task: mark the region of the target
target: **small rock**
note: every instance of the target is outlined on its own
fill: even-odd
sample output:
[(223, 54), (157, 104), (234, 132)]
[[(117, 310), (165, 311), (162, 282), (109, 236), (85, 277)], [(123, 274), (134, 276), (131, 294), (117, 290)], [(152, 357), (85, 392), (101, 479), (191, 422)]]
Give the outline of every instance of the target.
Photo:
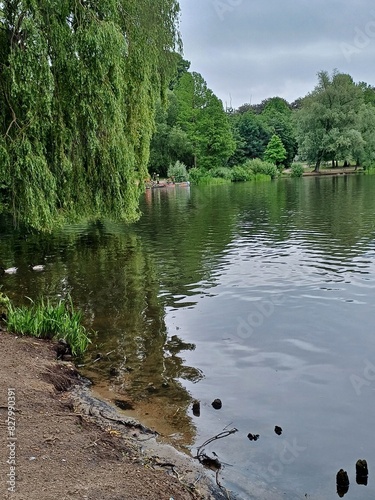
[(125, 400), (115, 399), (114, 402), (116, 406), (123, 410), (133, 410), (134, 408), (133, 404), (130, 402)]
[(280, 436), (282, 433), (282, 428), (278, 426), (275, 426), (274, 430), (276, 434)]
[(368, 476), (364, 476), (358, 475), (356, 477), (356, 483), (359, 485), (365, 485), (365, 487), (368, 483)]
[(212, 403), (212, 407), (217, 410), (222, 408), (222, 401), (219, 399), (215, 399)]
[(336, 476), (336, 482), (337, 486), (345, 487), (349, 486), (349, 480), (347, 472), (342, 469), (340, 469)]
[(259, 434), (255, 434), (249, 433), (247, 436), (250, 441), (257, 441), (259, 438), (260, 437)]
[(368, 476), (368, 470), (367, 461), (363, 459), (359, 459), (356, 463), (356, 472), (357, 476)]
[(200, 415), (200, 402), (197, 400), (196, 399), (193, 403), (192, 407), (193, 415), (199, 417)]

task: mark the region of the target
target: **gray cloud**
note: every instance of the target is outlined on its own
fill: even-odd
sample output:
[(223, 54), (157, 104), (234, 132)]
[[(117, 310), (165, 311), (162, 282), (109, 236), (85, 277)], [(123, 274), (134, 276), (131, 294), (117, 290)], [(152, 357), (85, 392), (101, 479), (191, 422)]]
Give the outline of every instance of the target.
[(283, 0), (185, 0), (179, 0), (182, 12), (181, 27), (184, 44), (184, 57), (191, 61), (191, 70), (200, 72), (216, 95), (229, 105), (230, 95), (234, 108), (251, 100), (254, 104), (268, 97), (278, 95), (290, 101), (305, 95), (315, 87), (317, 71), (326, 70), (330, 72), (334, 69), (351, 74), (355, 81), (363, 81), (375, 85), (373, 64), (375, 53), (375, 4), (370, 0)]

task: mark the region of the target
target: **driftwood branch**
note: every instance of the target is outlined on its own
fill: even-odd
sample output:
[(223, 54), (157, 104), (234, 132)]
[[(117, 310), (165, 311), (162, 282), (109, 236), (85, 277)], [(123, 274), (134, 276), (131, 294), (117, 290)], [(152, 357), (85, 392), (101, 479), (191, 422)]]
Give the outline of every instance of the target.
[(219, 478), (219, 473), (222, 467), (222, 465), (218, 458), (213, 458), (204, 453), (204, 448), (209, 444), (219, 439), (225, 438), (234, 433), (238, 431), (236, 428), (232, 428), (232, 429), (224, 431), (212, 437), (205, 441), (202, 445), (197, 448), (197, 454), (194, 458), (198, 459), (201, 464), (215, 471), (216, 485), (225, 493), (226, 499), (230, 500), (230, 496), (228, 490), (220, 483)]

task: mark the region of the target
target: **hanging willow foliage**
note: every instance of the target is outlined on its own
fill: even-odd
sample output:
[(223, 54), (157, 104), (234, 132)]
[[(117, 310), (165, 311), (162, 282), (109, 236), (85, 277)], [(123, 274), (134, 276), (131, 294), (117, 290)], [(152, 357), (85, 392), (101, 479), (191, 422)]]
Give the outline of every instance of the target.
[(40, 229), (49, 229), (58, 223), (85, 217), (94, 218), (106, 216), (132, 221), (138, 217), (138, 199), (147, 171), (150, 139), (153, 131), (155, 104), (173, 76), (176, 61), (174, 50), (181, 45), (177, 28), (179, 8), (178, 0), (7, 0), (0, 2), (0, 205), (13, 214), (16, 223), (23, 222)]

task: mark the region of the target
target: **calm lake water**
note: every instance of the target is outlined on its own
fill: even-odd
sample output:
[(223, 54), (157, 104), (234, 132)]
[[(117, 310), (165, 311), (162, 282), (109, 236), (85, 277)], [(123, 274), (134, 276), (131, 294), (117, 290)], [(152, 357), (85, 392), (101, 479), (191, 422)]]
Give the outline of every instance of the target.
[[(86, 325), (99, 332), (82, 363), (102, 396), (128, 407), (127, 413), (156, 428), (166, 440), (193, 453), (202, 442), (226, 429), (235, 428), (239, 431), (206, 447), (207, 454), (215, 452), (225, 465), (219, 480), (240, 499), (337, 499), (335, 480), (338, 469), (347, 469), (351, 484), (345, 498), (358, 500), (375, 498), (375, 454), (374, 431), (375, 397), (375, 177), (339, 176), (220, 186), (149, 190), (140, 202), (144, 216), (133, 226), (105, 222), (69, 227), (49, 236), (17, 234), (4, 220), (1, 225), (0, 258), (3, 267), (18, 266), (18, 274), (0, 276), (1, 288), (19, 304), (42, 295), (64, 297), (70, 293), (76, 306), (84, 309)], [(367, 458), (370, 472), (368, 485), (356, 485), (355, 462)], [(194, 398), (201, 402), (200, 416), (194, 416), (191, 408)], [(45, 272), (34, 273), (28, 265), (46, 264)], [(216, 411), (210, 404), (216, 398), (221, 398), (223, 407)], [(249, 441), (247, 433), (260, 434), (258, 441)], [(273, 431), (276, 425), (283, 428), (280, 436)]]

